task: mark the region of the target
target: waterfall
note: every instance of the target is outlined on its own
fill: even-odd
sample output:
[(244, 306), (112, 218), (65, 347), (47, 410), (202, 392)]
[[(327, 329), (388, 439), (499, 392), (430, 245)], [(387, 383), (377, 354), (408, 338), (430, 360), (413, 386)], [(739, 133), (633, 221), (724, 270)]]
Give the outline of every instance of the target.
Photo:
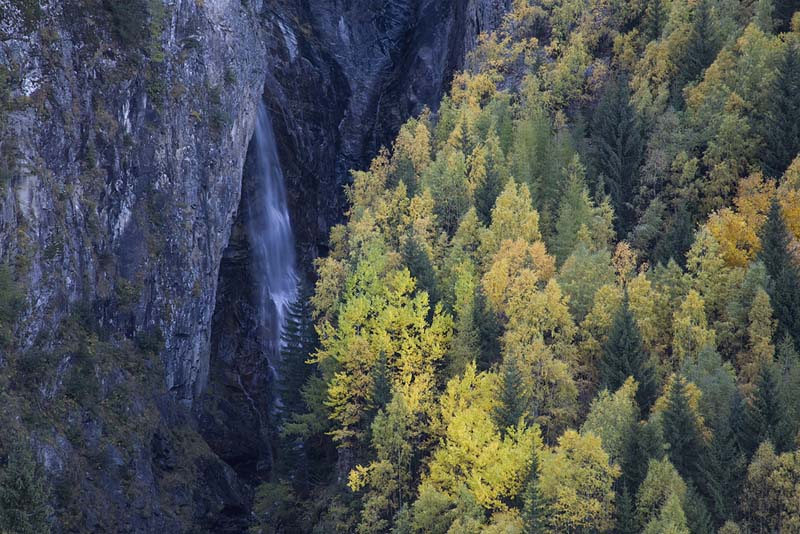
[[(268, 363), (273, 379), (278, 379), (278, 364), (280, 360), (281, 336), (289, 306), (295, 300), (298, 280), (295, 268), (295, 243), (288, 209), (284, 179), (279, 160), (274, 132), (265, 105), (261, 103), (258, 110), (257, 122), (253, 140), (254, 174), (257, 185), (257, 192), (249, 206), (248, 232), (254, 259), (255, 272), (259, 282), (259, 310), (261, 327), (267, 332), (267, 353)], [(276, 405), (280, 407), (280, 398), (276, 397)]]

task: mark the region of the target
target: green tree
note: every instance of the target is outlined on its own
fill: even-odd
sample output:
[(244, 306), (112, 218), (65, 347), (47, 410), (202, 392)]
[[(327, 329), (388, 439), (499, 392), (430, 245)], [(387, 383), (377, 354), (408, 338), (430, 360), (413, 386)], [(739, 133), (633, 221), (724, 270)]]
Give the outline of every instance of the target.
[(505, 163), (505, 157), (499, 145), (499, 140), (493, 130), (487, 139), (486, 145), (487, 159), (484, 176), (475, 187), (474, 202), (477, 213), (482, 223), (487, 226), (491, 223), (491, 212), (509, 177), (509, 173)]
[(686, 254), (691, 247), (694, 237), (694, 226), (693, 217), (684, 204), (681, 204), (670, 218), (670, 220), (664, 232), (663, 238), (658, 240), (654, 248), (652, 256), (654, 263), (668, 264), (670, 260), (674, 260), (680, 267), (685, 267), (686, 263)]
[[(678, 91), (688, 84), (698, 80), (709, 65), (715, 60), (719, 47), (717, 32), (715, 25), (714, 16), (711, 12), (710, 0), (699, 0), (694, 6), (688, 40), (683, 62), (680, 67), (681, 71), (677, 87)], [(682, 100), (681, 94), (677, 94), (678, 102)]]
[(684, 510), (689, 530), (692, 534), (715, 534), (712, 518), (709, 512), (704, 499), (690, 482), (687, 486), (687, 492), (684, 501)]
[(474, 316), (473, 320), (478, 329), (479, 349), (477, 360), (480, 370), (487, 370), (492, 363), (496, 362), (500, 358), (501, 350), (500, 340), (502, 336), (503, 332), (502, 326), (495, 313), (491, 310), (484, 292), (480, 287), (476, 289), (475, 304), (473, 311)]
[(585, 172), (576, 155), (570, 166), (565, 187), (558, 208), (558, 215), (555, 226), (555, 236), (553, 240), (552, 252), (560, 264), (564, 262), (578, 244), (579, 232), (583, 225), (587, 228), (591, 225), (593, 214), (593, 208), (585, 182)]
[(746, 440), (748, 452), (752, 453), (759, 444), (765, 441), (769, 441), (774, 444), (777, 450), (782, 451), (788, 445), (785, 433), (786, 428), (783, 419), (785, 411), (778, 388), (778, 384), (775, 374), (775, 367), (770, 364), (762, 364), (757, 378), (755, 391), (751, 400), (747, 405), (744, 416), (744, 420), (746, 431)]
[(702, 452), (705, 446), (697, 421), (697, 415), (690, 405), (690, 400), (686, 380), (682, 377), (676, 376), (672, 382), (668, 392), (666, 408), (662, 415), (663, 432), (665, 441), (668, 445), (668, 454), (672, 463), (683, 478), (693, 481), (699, 479), (698, 470)]
[(301, 282), (298, 285), (297, 298), (289, 305), (281, 335), (280, 390), (284, 410), (288, 413), (300, 413), (304, 411), (305, 407), (302, 395), (302, 389), (311, 375), (312, 367), (306, 363), (318, 346), (318, 338), (313, 320), (313, 311), (310, 299), (312, 295), (306, 285)]
[(494, 417), (501, 432), (508, 428), (516, 426), (527, 416), (529, 403), (525, 390), (525, 385), (522, 371), (513, 355), (507, 355), (500, 367), (498, 403), (494, 411)]
[(746, 460), (738, 445), (730, 423), (715, 429), (713, 438), (704, 454), (701, 467), (703, 493), (708, 496), (715, 521), (721, 523), (732, 517), (737, 508), (737, 503), (743, 483), (746, 465)]
[(767, 288), (779, 328), (779, 333), (791, 336), (795, 342), (795, 346), (800, 346), (800, 274), (789, 250), (791, 236), (783, 219), (778, 201), (774, 200), (770, 209), (767, 221), (763, 228), (761, 237), (762, 249), (760, 255), (769, 276), (769, 280)]
[(636, 512), (639, 525), (644, 528), (644, 532), (655, 534), (663, 532), (689, 534), (683, 507), (687, 489), (686, 485), (674, 467), (666, 457), (660, 460), (651, 460), (648, 465), (646, 477), (638, 489), (636, 501)]
[(466, 166), (465, 155), (457, 150), (449, 149), (438, 153), (435, 160), (422, 175), (421, 182), (422, 187), (429, 190), (434, 200), (435, 211), (439, 225), (449, 235), (453, 235), (461, 218), (469, 208), (469, 191), (466, 173)]
[[(764, 144), (763, 159), (764, 169), (768, 175), (776, 178), (780, 178), (800, 151), (800, 46), (791, 39), (786, 45), (778, 66), (778, 74), (773, 80), (768, 92), (769, 96), (767, 110), (763, 117), (762, 135)], [(790, 2), (778, 2), (784, 4)]]
[(410, 271), (411, 276), (415, 278), (417, 285), (417, 289), (428, 293), (431, 304), (436, 304), (439, 300), (439, 295), (436, 282), (436, 275), (430, 257), (414, 235), (408, 235), (404, 241), (402, 247), (402, 253), (404, 264)]
[(616, 515), (616, 523), (615, 532), (618, 534), (637, 534), (638, 532), (634, 503), (626, 484), (623, 484), (623, 487), (617, 498)]
[(558, 275), (558, 283), (569, 297), (569, 304), (570, 310), (578, 323), (582, 322), (591, 309), (597, 292), (602, 286), (613, 284), (616, 278), (614, 268), (611, 262), (611, 254), (606, 250), (593, 251), (582, 241), (563, 264)]
[(633, 377), (639, 385), (636, 396), (639, 406), (643, 413), (647, 412), (655, 400), (656, 394), (656, 383), (655, 372), (651, 362), (643, 347), (641, 338), (637, 324), (630, 310), (627, 295), (615, 317), (613, 325), (607, 341), (603, 348), (603, 357), (601, 361), (601, 373), (603, 384), (611, 390), (616, 390), (623, 386), (628, 377)]
[(638, 427), (637, 423), (639, 411), (635, 398), (637, 384), (632, 378), (628, 378), (622, 387), (612, 395), (606, 390), (601, 391), (592, 402), (589, 413), (581, 429), (583, 433), (590, 432), (601, 438), (604, 450), (608, 453), (612, 461), (620, 461), (623, 457), (630, 441)]
[(524, 534), (545, 534), (547, 525), (548, 508), (547, 503), (542, 494), (540, 487), (540, 483), (541, 469), (539, 456), (541, 452), (534, 450), (531, 456), (531, 464), (527, 480), (522, 495), (522, 503), (523, 505), (521, 514), (523, 523), (523, 530)]
[(17, 534), (46, 534), (51, 532), (50, 517), (52, 511), (49, 506), (49, 494), (43, 471), (27, 446), (20, 441), (16, 441), (8, 454), (5, 467), (0, 472), (0, 531)]
[(616, 228), (618, 235), (625, 236), (632, 228), (635, 221), (635, 214), (633, 210), (633, 201), (639, 186), (639, 168), (642, 160), (644, 148), (640, 123), (636, 112), (630, 104), (630, 94), (627, 77), (619, 77), (610, 82), (599, 103), (592, 122), (592, 141), (595, 148), (594, 159), (594, 166), (597, 177), (602, 176), (612, 200), (614, 211), (617, 215)]

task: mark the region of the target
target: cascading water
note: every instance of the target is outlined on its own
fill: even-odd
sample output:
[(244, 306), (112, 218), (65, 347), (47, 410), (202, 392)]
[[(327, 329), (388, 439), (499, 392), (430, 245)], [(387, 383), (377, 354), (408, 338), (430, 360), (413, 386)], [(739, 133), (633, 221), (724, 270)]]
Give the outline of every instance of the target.
[[(250, 208), (248, 227), (256, 272), (260, 281), (259, 288), (259, 310), (261, 324), (268, 333), (267, 355), (269, 367), (274, 379), (279, 379), (277, 365), (280, 360), (281, 336), (289, 306), (296, 298), (298, 278), (295, 269), (295, 243), (288, 209), (284, 179), (279, 160), (274, 132), (264, 103), (259, 106), (254, 140), (254, 171), (258, 189)], [(280, 407), (280, 398), (276, 397), (276, 405)]]

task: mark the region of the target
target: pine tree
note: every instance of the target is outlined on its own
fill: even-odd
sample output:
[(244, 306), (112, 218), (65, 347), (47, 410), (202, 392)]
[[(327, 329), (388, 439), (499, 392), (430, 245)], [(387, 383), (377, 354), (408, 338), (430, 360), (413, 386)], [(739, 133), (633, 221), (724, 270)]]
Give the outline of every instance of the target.
[(655, 372), (647, 354), (644, 349), (638, 327), (629, 307), (628, 299), (626, 295), (620, 308), (616, 315), (606, 343), (603, 348), (603, 357), (601, 361), (601, 373), (603, 384), (611, 391), (615, 391), (621, 387), (630, 375), (639, 383), (636, 398), (642, 413), (647, 413), (655, 400), (656, 392)]
[(760, 258), (763, 262), (769, 276), (769, 280), (767, 288), (778, 325), (778, 333), (793, 337), (796, 346), (800, 347), (800, 274), (789, 251), (790, 235), (781, 213), (780, 205), (774, 200), (770, 209), (768, 218), (763, 230), (761, 239), (762, 247)]
[(676, 376), (671, 384), (667, 400), (667, 407), (663, 414), (663, 430), (664, 438), (669, 447), (668, 452), (670, 460), (682, 477), (688, 482), (697, 480), (699, 462), (704, 446), (697, 423), (696, 415), (690, 406), (686, 382), (683, 377)]
[(45, 534), (51, 531), (49, 519), (51, 512), (48, 502), (48, 492), (42, 468), (36, 461), (28, 448), (22, 442), (17, 442), (13, 446), (7, 458), (7, 464), (0, 474), (0, 532), (5, 532), (17, 534)]
[(785, 49), (778, 67), (778, 73), (769, 90), (769, 106), (764, 116), (762, 136), (764, 143), (763, 159), (764, 169), (769, 176), (780, 178), (800, 151), (800, 46), (790, 41), (785, 44)]
[(625, 236), (635, 223), (635, 214), (633, 208), (633, 201), (639, 186), (639, 168), (643, 156), (644, 146), (640, 122), (636, 112), (630, 103), (630, 93), (627, 77), (619, 77), (610, 83), (601, 99), (593, 118), (591, 135), (595, 151), (594, 164), (596, 175), (603, 177), (612, 201), (616, 217), (616, 228), (618, 235)]
[(526, 483), (524, 488), (522, 497), (523, 505), (521, 516), (522, 516), (524, 534), (543, 534), (547, 531), (547, 507), (546, 502), (540, 491), (539, 484), (540, 471), (539, 458), (539, 451), (534, 451), (532, 455), (532, 460), (530, 469)]
[(527, 408), (524, 380), (522, 373), (516, 360), (513, 356), (506, 356), (500, 368), (500, 386), (498, 403), (494, 414), (498, 427), (503, 431), (518, 424), (522, 418), (526, 416)]

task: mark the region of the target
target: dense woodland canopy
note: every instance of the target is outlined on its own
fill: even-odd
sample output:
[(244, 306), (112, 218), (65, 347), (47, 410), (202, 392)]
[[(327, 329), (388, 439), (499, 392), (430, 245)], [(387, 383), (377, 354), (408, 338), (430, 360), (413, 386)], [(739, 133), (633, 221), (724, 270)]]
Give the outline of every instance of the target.
[(354, 171), (347, 222), (330, 231), (330, 256), (317, 261), (317, 284), (294, 306), (285, 335), (279, 473), (258, 491), (258, 532), (535, 533), (800, 533), (800, 51), (800, 2), (779, 0), (516, 0), (498, 31), (483, 36), (438, 109), (410, 119), (366, 171)]

